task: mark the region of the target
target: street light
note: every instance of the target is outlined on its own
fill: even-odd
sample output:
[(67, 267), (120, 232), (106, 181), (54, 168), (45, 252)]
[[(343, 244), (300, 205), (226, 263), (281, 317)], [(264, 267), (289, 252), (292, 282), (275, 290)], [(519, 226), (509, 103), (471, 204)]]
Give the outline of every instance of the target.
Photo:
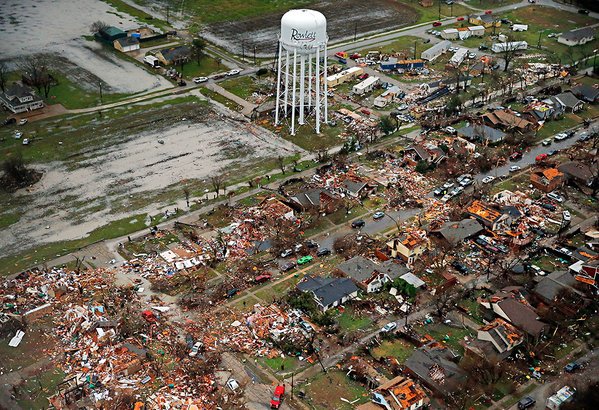
[(594, 51), (593, 49), (594, 54), (593, 65), (593, 73), (596, 73), (597, 71), (596, 66), (596, 62), (597, 54), (599, 51), (599, 49), (595, 49)]

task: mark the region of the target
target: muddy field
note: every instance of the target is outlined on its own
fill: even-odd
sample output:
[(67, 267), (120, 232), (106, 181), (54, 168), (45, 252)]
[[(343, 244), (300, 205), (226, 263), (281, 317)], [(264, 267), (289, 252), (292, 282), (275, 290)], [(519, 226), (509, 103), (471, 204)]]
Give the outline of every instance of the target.
[[(254, 164), (279, 155), (287, 156), (299, 151), (295, 146), (258, 127), (249, 132), (245, 124), (231, 119), (215, 111), (208, 103), (177, 103), (176, 111), (170, 104), (159, 108), (146, 107), (133, 114), (112, 117), (75, 126), (67, 124), (52, 136), (51, 141), (37, 142), (49, 145), (47, 150), (69, 149), (61, 158), (34, 166), (44, 172), (42, 179), (33, 188), (2, 197), (0, 204), (5, 211), (17, 211), (21, 216), (19, 221), (0, 231), (0, 255), (7, 256), (24, 249), (46, 243), (81, 238), (94, 229), (127, 217), (144, 214), (156, 215), (168, 208), (185, 207), (182, 182), (196, 181), (194, 186), (209, 185), (208, 178), (216, 174), (224, 174), (230, 177), (247, 174)], [(57, 130), (53, 124), (48, 127)]]
[[(323, 13), (327, 18), (327, 29), (330, 43), (353, 37), (355, 31), (359, 37), (371, 33), (391, 30), (414, 23), (418, 17), (417, 11), (406, 5), (389, 0), (373, 0), (369, 1), (349, 0), (339, 0), (335, 1), (322, 1), (310, 7)], [(243, 41), (246, 55), (252, 54), (255, 46), (257, 55), (268, 58), (276, 53), (277, 40), (280, 29), (280, 18), (285, 13), (276, 13), (241, 21), (224, 22), (207, 26), (203, 33), (208, 40), (217, 44), (236, 54), (241, 54)]]
[[(9, 66), (15, 67), (20, 57), (27, 55), (48, 54), (70, 62), (67, 68), (74, 76), (73, 64), (79, 68), (79, 77), (93, 76), (102, 79), (114, 92), (133, 93), (153, 89), (163, 89), (171, 86), (167, 80), (161, 77), (152, 75), (135, 64), (119, 58), (95, 41), (86, 40), (83, 36), (90, 35), (90, 27), (93, 22), (100, 20), (125, 30), (138, 27), (139, 23), (130, 16), (118, 12), (106, 3), (98, 0), (24, 0), (1, 0), (0, 5), (0, 37), (3, 41), (1, 59), (8, 62)], [(62, 70), (59, 65), (53, 69)]]

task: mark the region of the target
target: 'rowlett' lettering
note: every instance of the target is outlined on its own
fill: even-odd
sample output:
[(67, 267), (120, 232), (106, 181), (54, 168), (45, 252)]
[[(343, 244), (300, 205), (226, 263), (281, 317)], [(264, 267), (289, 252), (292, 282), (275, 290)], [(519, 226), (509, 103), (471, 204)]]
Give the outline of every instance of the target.
[(291, 40), (296, 41), (312, 41), (316, 40), (316, 32), (310, 32), (306, 30), (305, 32), (300, 32), (296, 29), (292, 29), (291, 36)]

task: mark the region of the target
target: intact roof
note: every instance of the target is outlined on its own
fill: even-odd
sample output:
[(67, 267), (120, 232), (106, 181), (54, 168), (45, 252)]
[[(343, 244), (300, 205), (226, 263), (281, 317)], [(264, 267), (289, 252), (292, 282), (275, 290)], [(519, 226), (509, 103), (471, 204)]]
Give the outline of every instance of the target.
[(454, 245), (474, 235), (483, 230), (483, 228), (479, 222), (474, 219), (469, 218), (459, 221), (450, 221), (446, 222), (436, 231), (440, 234), (450, 243)]
[(431, 156), (425, 148), (419, 145), (413, 145), (406, 148), (406, 151), (411, 150), (415, 151), (418, 156), (423, 160), (428, 160)]
[(495, 21), (495, 18), (491, 15), (486, 14), (482, 14), (478, 16), (475, 17), (485, 23), (491, 23)]
[(577, 282), (573, 275), (566, 271), (554, 271), (542, 279), (534, 288), (535, 293), (546, 301), (549, 302), (553, 301), (560, 291), (565, 288), (571, 288)]
[(370, 278), (378, 266), (372, 261), (362, 256), (356, 256), (338, 265), (337, 264), (337, 268), (347, 276), (359, 282), (363, 282)]
[(139, 39), (136, 37), (132, 37), (126, 36), (128, 37), (122, 37), (115, 40), (117, 42), (122, 46), (124, 47), (128, 46), (135, 45), (139, 44)]
[(591, 102), (599, 98), (599, 89), (587, 84), (580, 84), (579, 86), (573, 87), (571, 91), (576, 95), (580, 95), (584, 99)]
[(571, 162), (566, 162), (558, 166), (559, 171), (579, 179), (587, 181), (593, 179), (593, 173), (590, 167), (578, 161), (569, 161)]
[(190, 53), (190, 47), (183, 45), (178, 47), (167, 48), (160, 50), (160, 52), (166, 61), (173, 61), (184, 57), (188, 57)]
[(31, 96), (36, 97), (36, 96), (32, 88), (29, 87), (20, 83), (14, 83), (9, 86), (4, 94), (8, 97), (14, 97), (21, 98)]
[(595, 32), (594, 28), (590, 27), (586, 27), (577, 29), (566, 32), (560, 35), (561, 38), (571, 41), (578, 41), (585, 38), (594, 37)]
[(499, 124), (503, 125), (522, 129), (527, 127), (531, 125), (532, 123), (515, 115), (515, 113), (510, 110), (497, 110), (483, 115), (483, 117), (489, 120), (493, 125)]
[(500, 130), (493, 128), (483, 124), (476, 124), (474, 125), (470, 125), (457, 130), (458, 134), (462, 135), (469, 139), (474, 139), (479, 137), (492, 142), (498, 142), (504, 139), (506, 134)]
[(298, 289), (305, 292), (309, 291), (313, 293), (316, 299), (318, 299), (323, 306), (327, 306), (339, 301), (344, 297), (358, 291), (358, 289), (351, 279), (347, 278), (325, 278), (308, 276), (297, 285)]
[(359, 181), (354, 181), (347, 179), (342, 183), (348, 192), (357, 194), (362, 189), (367, 185), (367, 182)]
[(536, 337), (540, 335), (545, 327), (546, 324), (538, 320), (537, 313), (530, 307), (511, 297), (498, 302), (497, 304), (509, 319), (510, 322), (527, 333)]
[(419, 288), (425, 285), (425, 282), (419, 278), (419, 277), (414, 274), (410, 272), (408, 272), (401, 276), (401, 280), (402, 279), (416, 288)]
[(558, 101), (563, 105), (567, 107), (572, 108), (582, 102), (571, 92), (569, 91), (567, 92), (561, 93), (551, 98), (556, 100)]
[(102, 33), (108, 36), (113, 37), (111, 36), (126, 34), (124, 31), (116, 27), (112, 26), (108, 26), (100, 30)]

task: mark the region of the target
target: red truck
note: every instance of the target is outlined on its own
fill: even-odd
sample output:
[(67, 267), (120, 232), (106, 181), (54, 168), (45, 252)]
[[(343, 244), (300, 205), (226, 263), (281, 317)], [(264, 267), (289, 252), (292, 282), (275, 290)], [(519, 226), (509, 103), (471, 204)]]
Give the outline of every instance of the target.
[(285, 391), (285, 386), (283, 385), (278, 385), (275, 389), (273, 396), (271, 400), (270, 405), (271, 409), (279, 409), (281, 405), (282, 401)]

